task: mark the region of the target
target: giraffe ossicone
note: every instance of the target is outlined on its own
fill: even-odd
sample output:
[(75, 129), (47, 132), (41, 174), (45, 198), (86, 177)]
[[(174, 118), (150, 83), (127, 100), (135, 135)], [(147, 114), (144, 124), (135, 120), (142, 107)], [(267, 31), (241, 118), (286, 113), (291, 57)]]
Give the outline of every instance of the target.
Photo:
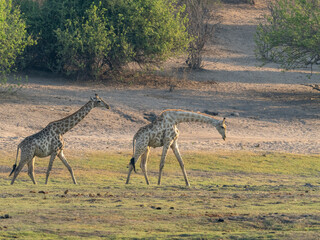
[(135, 164), (141, 156), (141, 162), (140, 166), (144, 175), (147, 185), (149, 181), (147, 173), (147, 162), (150, 148), (163, 147), (159, 170), (158, 184), (160, 185), (162, 172), (169, 147), (172, 149), (180, 165), (187, 186), (190, 186), (187, 176), (182, 158), (180, 154), (177, 142), (179, 131), (177, 128), (177, 124), (184, 122), (199, 122), (211, 124), (215, 127), (224, 141), (226, 138), (226, 127), (225, 118), (222, 120), (218, 120), (210, 116), (205, 114), (173, 109), (169, 109), (164, 111), (151, 123), (139, 129), (133, 138), (133, 156), (130, 161), (128, 174), (126, 184), (128, 184), (132, 170), (135, 170)]
[[(34, 176), (34, 167), (35, 157), (43, 158), (44, 157), (50, 156), (50, 159), (46, 175), (46, 179), (45, 183), (47, 184), (50, 172), (55, 158), (57, 155), (69, 171), (73, 180), (74, 184), (76, 184), (76, 180), (72, 169), (65, 157), (63, 153), (64, 145), (63, 135), (75, 126), (95, 107), (105, 108), (110, 109), (109, 105), (101, 98), (96, 93), (95, 96), (90, 98), (90, 100), (76, 112), (62, 119), (50, 123), (43, 129), (37, 133), (27, 137), (21, 141), (17, 148), (16, 160), (12, 170), (9, 176), (14, 175), (11, 182), (12, 185), (26, 163), (28, 166), (28, 174), (35, 185), (36, 183)], [(19, 151), (21, 149), (19, 166), (17, 166), (17, 162)]]

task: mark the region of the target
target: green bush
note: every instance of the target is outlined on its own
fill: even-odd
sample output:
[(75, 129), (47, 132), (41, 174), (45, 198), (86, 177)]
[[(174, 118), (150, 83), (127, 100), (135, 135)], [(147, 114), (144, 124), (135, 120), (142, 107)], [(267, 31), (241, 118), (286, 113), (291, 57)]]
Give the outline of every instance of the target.
[(270, 8), (271, 12), (270, 16), (266, 17), (267, 23), (258, 25), (256, 36), (256, 51), (257, 57), (265, 61), (271, 61), (280, 63), (283, 68), (288, 69), (309, 66), (316, 64), (320, 64), (320, 0), (279, 0), (271, 3)]
[(2, 83), (5, 79), (5, 76), (12, 71), (17, 59), (23, 52), (27, 45), (31, 45), (35, 42), (28, 35), (26, 29), (26, 25), (25, 21), (21, 19), (20, 12), (18, 8), (12, 6), (12, 0), (1, 1), (0, 2), (0, 79), (2, 79)]
[(78, 74), (98, 77), (109, 69), (117, 69), (132, 61), (140, 63), (153, 63), (161, 61), (174, 54), (187, 48), (189, 40), (186, 28), (187, 18), (180, 15), (185, 8), (176, 6), (176, 0), (107, 0), (90, 2), (82, 0), (47, 0), (41, 3), (30, 0), (23, 0), (18, 2), (28, 24), (28, 31), (38, 37), (38, 45), (28, 49), (32, 65), (70, 74)]
[[(138, 62), (148, 62), (159, 61), (176, 52), (185, 49), (188, 45), (189, 41), (187, 31), (185, 26), (187, 21), (187, 17), (182, 17), (181, 14), (185, 9), (176, 7), (176, 1), (162, 0), (117, 0), (111, 6), (110, 1), (104, 1), (104, 6), (107, 10), (107, 16), (115, 30), (116, 36), (114, 43), (115, 49), (121, 50), (111, 54), (112, 59), (118, 54), (125, 56), (129, 56), (130, 60), (134, 60)], [(119, 49), (123, 42), (126, 47)]]
[(89, 1), (81, 0), (45, 0), (41, 1), (27, 0), (15, 0), (15, 4), (18, 5), (23, 13), (23, 16), (27, 24), (27, 31), (34, 36), (37, 37), (37, 45), (29, 48), (27, 50), (28, 67), (34, 67), (54, 71), (59, 71), (58, 44), (57, 36), (55, 32), (58, 28), (64, 29), (68, 21), (73, 21), (83, 16), (85, 11), (90, 5)]
[(106, 28), (107, 22), (104, 17), (104, 10), (92, 4), (92, 8), (88, 9), (82, 23), (75, 20), (74, 21), (68, 20), (64, 32), (60, 28), (55, 31), (57, 36), (58, 44), (58, 56), (62, 67), (61, 71), (71, 74), (75, 72), (78, 74), (84, 75), (88, 74), (97, 77), (103, 74), (105, 59), (109, 52), (111, 47), (111, 39), (114, 35), (113, 31)]

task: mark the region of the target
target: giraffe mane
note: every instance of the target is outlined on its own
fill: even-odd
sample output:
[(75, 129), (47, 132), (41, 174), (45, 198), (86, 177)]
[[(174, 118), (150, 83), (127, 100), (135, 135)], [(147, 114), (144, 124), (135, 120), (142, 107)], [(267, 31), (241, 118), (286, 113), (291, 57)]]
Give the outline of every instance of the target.
[(73, 116), (74, 115), (75, 115), (83, 108), (90, 102), (92, 101), (90, 101), (88, 102), (76, 111), (70, 115), (67, 116), (63, 118), (49, 122), (48, 125), (49, 125), (53, 123), (59, 122), (67, 119)]
[(175, 112), (173, 111), (178, 112), (193, 113), (194, 113), (204, 116), (209, 117), (216, 120), (219, 120), (210, 115), (204, 113), (191, 111), (179, 109), (167, 109), (163, 111), (159, 114), (159, 116), (165, 113), (166, 112), (172, 111)]

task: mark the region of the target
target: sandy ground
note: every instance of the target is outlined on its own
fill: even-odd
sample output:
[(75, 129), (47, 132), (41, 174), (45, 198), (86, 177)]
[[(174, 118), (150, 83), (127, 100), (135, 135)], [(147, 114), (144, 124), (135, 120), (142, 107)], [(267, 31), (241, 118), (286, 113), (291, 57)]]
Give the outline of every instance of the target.
[(176, 59), (168, 61), (164, 68), (164, 73), (180, 78), (201, 81), (213, 81), (217, 84), (205, 84), (194, 87), (176, 88), (171, 93), (167, 88), (119, 87), (100, 84), (83, 84), (43, 73), (34, 73), (29, 75), (29, 83), (15, 95), (0, 95), (0, 152), (14, 153), (18, 143), (24, 138), (40, 130), (50, 122), (68, 116), (87, 102), (96, 92), (111, 105), (111, 110), (95, 109), (78, 125), (65, 135), (66, 151), (84, 151), (91, 150), (114, 151), (131, 151), (133, 134), (142, 126), (148, 123), (143, 114), (158, 113), (165, 109), (173, 108), (204, 112), (205, 110), (219, 113), (217, 118), (227, 117), (227, 141), (223, 141), (213, 127), (194, 123), (182, 124), (179, 127), (181, 134), (179, 142), (181, 151), (190, 150), (200, 150), (212, 151), (221, 150), (278, 151), (291, 153), (320, 154), (320, 92), (302, 84), (320, 84), (319, 68), (309, 80), (306, 75), (309, 70), (298, 70), (283, 73), (274, 63), (259, 68), (261, 64), (254, 56), (254, 35), (256, 26), (267, 12), (265, 1), (256, 1), (256, 5), (222, 5), (218, 13), (221, 17), (221, 22), (211, 42), (206, 49), (203, 70), (190, 72), (181, 70), (183, 66), (183, 60)]

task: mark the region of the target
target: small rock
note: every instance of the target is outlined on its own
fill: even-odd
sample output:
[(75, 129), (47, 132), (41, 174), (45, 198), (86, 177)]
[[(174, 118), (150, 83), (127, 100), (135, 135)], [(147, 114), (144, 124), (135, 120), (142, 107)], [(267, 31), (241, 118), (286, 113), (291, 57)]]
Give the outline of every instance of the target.
[(70, 191), (68, 190), (66, 190), (65, 189), (64, 194), (66, 194)]
[(11, 218), (12, 217), (8, 214), (6, 214), (2, 217), (5, 219)]
[(255, 120), (259, 120), (261, 118), (257, 116), (249, 116), (248, 118)]
[(310, 187), (314, 187), (312, 184), (308, 183), (307, 183), (303, 186)]
[(241, 115), (237, 112), (233, 113), (231, 113), (230, 116), (232, 116), (239, 117)]
[(237, 198), (237, 199), (241, 197), (237, 194), (233, 194), (233, 198)]
[(219, 222), (224, 222), (224, 219), (222, 218), (220, 218), (216, 221)]
[(170, 207), (171, 211), (172, 210), (176, 209), (174, 207)]
[(38, 193), (47, 194), (49, 192), (41, 191), (43, 190), (39, 191)]
[(151, 206), (152, 209), (161, 210), (161, 207), (159, 207)]
[(216, 116), (219, 114), (219, 113), (207, 110), (206, 110), (203, 112), (209, 115)]

